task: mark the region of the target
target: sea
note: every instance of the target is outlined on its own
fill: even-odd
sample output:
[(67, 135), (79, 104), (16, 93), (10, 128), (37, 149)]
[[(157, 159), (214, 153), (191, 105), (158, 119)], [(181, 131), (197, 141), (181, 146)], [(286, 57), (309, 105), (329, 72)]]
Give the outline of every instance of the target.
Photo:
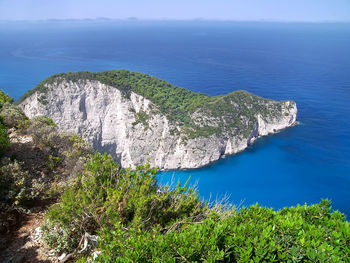
[(258, 139), (256, 143), (240, 154), (229, 156), (201, 169), (160, 172), (158, 176), (159, 184), (175, 186), (179, 180), (182, 185), (189, 179), (188, 184), (197, 188), (200, 198), (212, 202), (227, 202), (237, 207), (249, 206), (258, 203), (262, 206), (278, 209), (289, 206), (317, 203), (326, 198), (332, 201), (332, 209), (350, 215), (350, 23), (296, 23), (189, 21), (112, 21), (102, 20), (62, 21), (54, 20), (31, 22), (26, 21), (0, 22), (0, 89), (17, 99), (45, 78), (55, 73), (81, 71), (100, 71), (116, 69), (125, 69), (146, 73), (163, 79), (175, 85), (214, 96), (237, 90), (246, 90), (260, 96), (277, 100), (295, 100), (298, 107), (298, 125), (273, 135)]

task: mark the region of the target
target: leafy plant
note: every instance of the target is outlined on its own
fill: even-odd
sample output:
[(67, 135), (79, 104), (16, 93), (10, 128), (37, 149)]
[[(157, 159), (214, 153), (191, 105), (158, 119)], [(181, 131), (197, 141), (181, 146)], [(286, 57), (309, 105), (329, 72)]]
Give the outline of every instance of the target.
[(4, 124), (4, 117), (1, 113), (4, 104), (8, 104), (13, 102), (13, 99), (7, 94), (0, 90), (0, 158), (1, 158), (4, 152), (10, 145), (10, 141), (7, 134), (7, 129), (5, 125)]
[(182, 187), (178, 184), (175, 188), (166, 187), (158, 188), (155, 169), (150, 169), (149, 165), (139, 166), (136, 170), (122, 169), (106, 154), (95, 153), (87, 163), (75, 182), (63, 195), (60, 202), (51, 207), (46, 216), (44, 234), (49, 245), (60, 251), (71, 252), (85, 232), (100, 235), (99, 248), (102, 253), (97, 260), (101, 262), (345, 262), (350, 255), (350, 225), (345, 220), (345, 216), (337, 211), (332, 212), (329, 200), (324, 200), (320, 204), (287, 208), (277, 211), (256, 205), (236, 211), (233, 207), (214, 206), (200, 201), (193, 188)]
[(6, 94), (2, 91), (0, 89), (0, 108), (2, 108), (3, 104), (7, 103), (11, 104), (13, 103), (13, 99), (7, 94)]
[[(52, 227), (71, 233), (68, 238), (74, 238), (77, 242), (85, 232), (95, 233), (105, 228), (112, 228), (118, 223), (125, 227), (136, 226), (146, 231), (153, 228), (164, 229), (177, 220), (195, 221), (201, 219), (205, 214), (207, 210), (206, 206), (198, 200), (196, 193), (192, 190), (178, 186), (173, 190), (166, 188), (159, 192), (155, 177), (156, 171), (147, 165), (138, 167), (135, 171), (122, 169), (106, 154), (95, 153), (86, 164), (84, 170), (77, 178), (75, 183), (63, 195), (60, 202), (52, 207), (46, 215), (47, 224), (51, 226), (46, 228), (48, 232)], [(57, 247), (61, 247), (67, 251), (70, 248), (63, 245), (65, 241), (58, 238), (56, 242), (51, 239), (49, 243)], [(47, 232), (46, 236), (52, 236)]]
[(229, 217), (221, 218), (216, 215), (209, 216), (199, 224), (192, 224), (184, 225), (181, 229), (163, 234), (156, 230), (142, 231), (138, 228), (124, 230), (121, 225), (117, 225), (112, 229), (104, 229), (101, 233), (101, 241), (100, 246), (102, 253), (98, 260), (100, 262), (348, 262), (350, 255), (350, 228), (349, 223), (344, 221), (344, 215), (336, 211), (331, 214), (328, 200), (324, 200), (320, 204), (308, 206), (300, 206), (284, 209), (276, 212), (271, 209), (264, 208), (257, 205), (247, 208), (243, 208), (238, 212)]
[(28, 119), (23, 112), (19, 107), (9, 103), (4, 103), (1, 109), (0, 110), (0, 116), (2, 116), (4, 125), (9, 128), (17, 127), (26, 120)]
[(0, 121), (0, 159), (6, 149), (9, 147), (10, 147), (10, 141), (7, 134), (7, 129), (2, 123), (1, 118)]
[(24, 203), (30, 199), (34, 198), (36, 193), (31, 189), (30, 176), (28, 172), (24, 170), (19, 162), (15, 161), (12, 162), (8, 159), (4, 158), (1, 163), (0, 172), (0, 201), (5, 201), (16, 204), (16, 205)]

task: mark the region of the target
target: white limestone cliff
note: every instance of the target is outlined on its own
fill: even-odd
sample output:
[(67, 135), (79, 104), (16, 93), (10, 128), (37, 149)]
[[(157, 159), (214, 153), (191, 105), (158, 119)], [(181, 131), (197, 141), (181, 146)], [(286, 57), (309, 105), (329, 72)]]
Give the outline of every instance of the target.
[[(185, 138), (181, 135), (182, 127), (171, 122), (158, 110), (157, 106), (147, 99), (133, 92), (127, 98), (118, 89), (93, 80), (86, 80), (76, 82), (63, 81), (59, 83), (47, 85), (48, 89), (43, 100), (41, 93), (36, 92), (21, 102), (20, 106), (26, 115), (31, 118), (38, 115), (45, 115), (53, 119), (60, 130), (79, 134), (87, 140), (98, 151), (108, 153), (124, 167), (134, 167), (149, 161), (150, 165), (162, 169), (174, 169), (197, 168), (208, 164), (217, 160), (224, 155), (233, 154), (242, 151), (255, 141), (258, 137), (270, 134), (291, 126), (296, 123), (297, 109), (295, 103), (291, 101), (280, 102), (282, 106), (280, 112), (264, 118), (260, 113), (255, 116), (257, 120), (248, 137), (239, 134), (233, 135), (228, 133), (219, 135), (214, 134), (207, 137)], [(142, 113), (148, 115), (147, 124), (138, 120), (137, 113)], [(200, 117), (198, 121), (202, 120), (204, 116)]]

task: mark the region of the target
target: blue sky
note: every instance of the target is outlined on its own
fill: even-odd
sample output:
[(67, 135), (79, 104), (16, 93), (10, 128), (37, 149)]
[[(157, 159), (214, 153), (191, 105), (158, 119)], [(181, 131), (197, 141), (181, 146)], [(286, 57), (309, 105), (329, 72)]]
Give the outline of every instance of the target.
[(238, 20), (261, 20), (284, 21), (305, 21), (309, 22), (328, 21), (346, 21), (350, 22), (350, 0), (0, 0), (0, 20), (34, 20), (54, 18), (57, 19), (64, 19), (71, 18), (75, 19), (105, 17), (109, 18), (124, 19), (130, 17), (135, 17), (141, 19), (178, 19), (182, 20), (191, 19)]

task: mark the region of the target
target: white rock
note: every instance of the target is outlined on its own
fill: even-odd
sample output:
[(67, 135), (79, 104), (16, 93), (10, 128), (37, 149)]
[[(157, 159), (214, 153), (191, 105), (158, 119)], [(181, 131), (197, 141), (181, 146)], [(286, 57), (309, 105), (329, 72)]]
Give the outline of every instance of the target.
[(62, 255), (58, 257), (58, 260), (61, 261), (66, 257), (66, 253), (63, 253)]
[[(213, 135), (207, 138), (201, 137), (184, 141), (177, 135), (170, 131), (179, 130), (181, 134), (181, 128), (170, 122), (157, 108), (152, 102), (139, 95), (132, 92), (127, 99), (117, 88), (111, 87), (96, 81), (83, 80), (75, 83), (64, 81), (57, 85), (49, 85), (46, 97), (47, 105), (41, 104), (39, 98), (42, 94), (35, 93), (23, 101), (20, 106), (29, 118), (39, 115), (46, 115), (54, 120), (60, 130), (77, 133), (84, 137), (95, 149), (101, 152), (107, 152), (124, 167), (133, 167), (145, 163), (148, 159), (151, 166), (163, 169), (174, 169), (197, 168), (208, 164), (217, 160), (224, 155), (235, 154), (244, 150), (259, 137), (267, 135), (295, 124), (296, 120), (297, 110), (295, 103), (290, 101), (284, 102), (281, 112), (276, 116), (265, 119), (259, 114), (256, 116), (257, 122), (247, 139), (240, 134), (236, 135)], [(135, 114), (142, 110), (150, 116), (147, 128), (141, 123), (135, 124), (136, 119)], [(206, 121), (215, 126), (216, 120), (196, 112), (192, 117), (197, 122)]]
[(100, 251), (96, 251), (94, 252), (93, 252), (91, 256), (92, 260), (92, 262), (96, 262), (95, 261), (102, 252)]

